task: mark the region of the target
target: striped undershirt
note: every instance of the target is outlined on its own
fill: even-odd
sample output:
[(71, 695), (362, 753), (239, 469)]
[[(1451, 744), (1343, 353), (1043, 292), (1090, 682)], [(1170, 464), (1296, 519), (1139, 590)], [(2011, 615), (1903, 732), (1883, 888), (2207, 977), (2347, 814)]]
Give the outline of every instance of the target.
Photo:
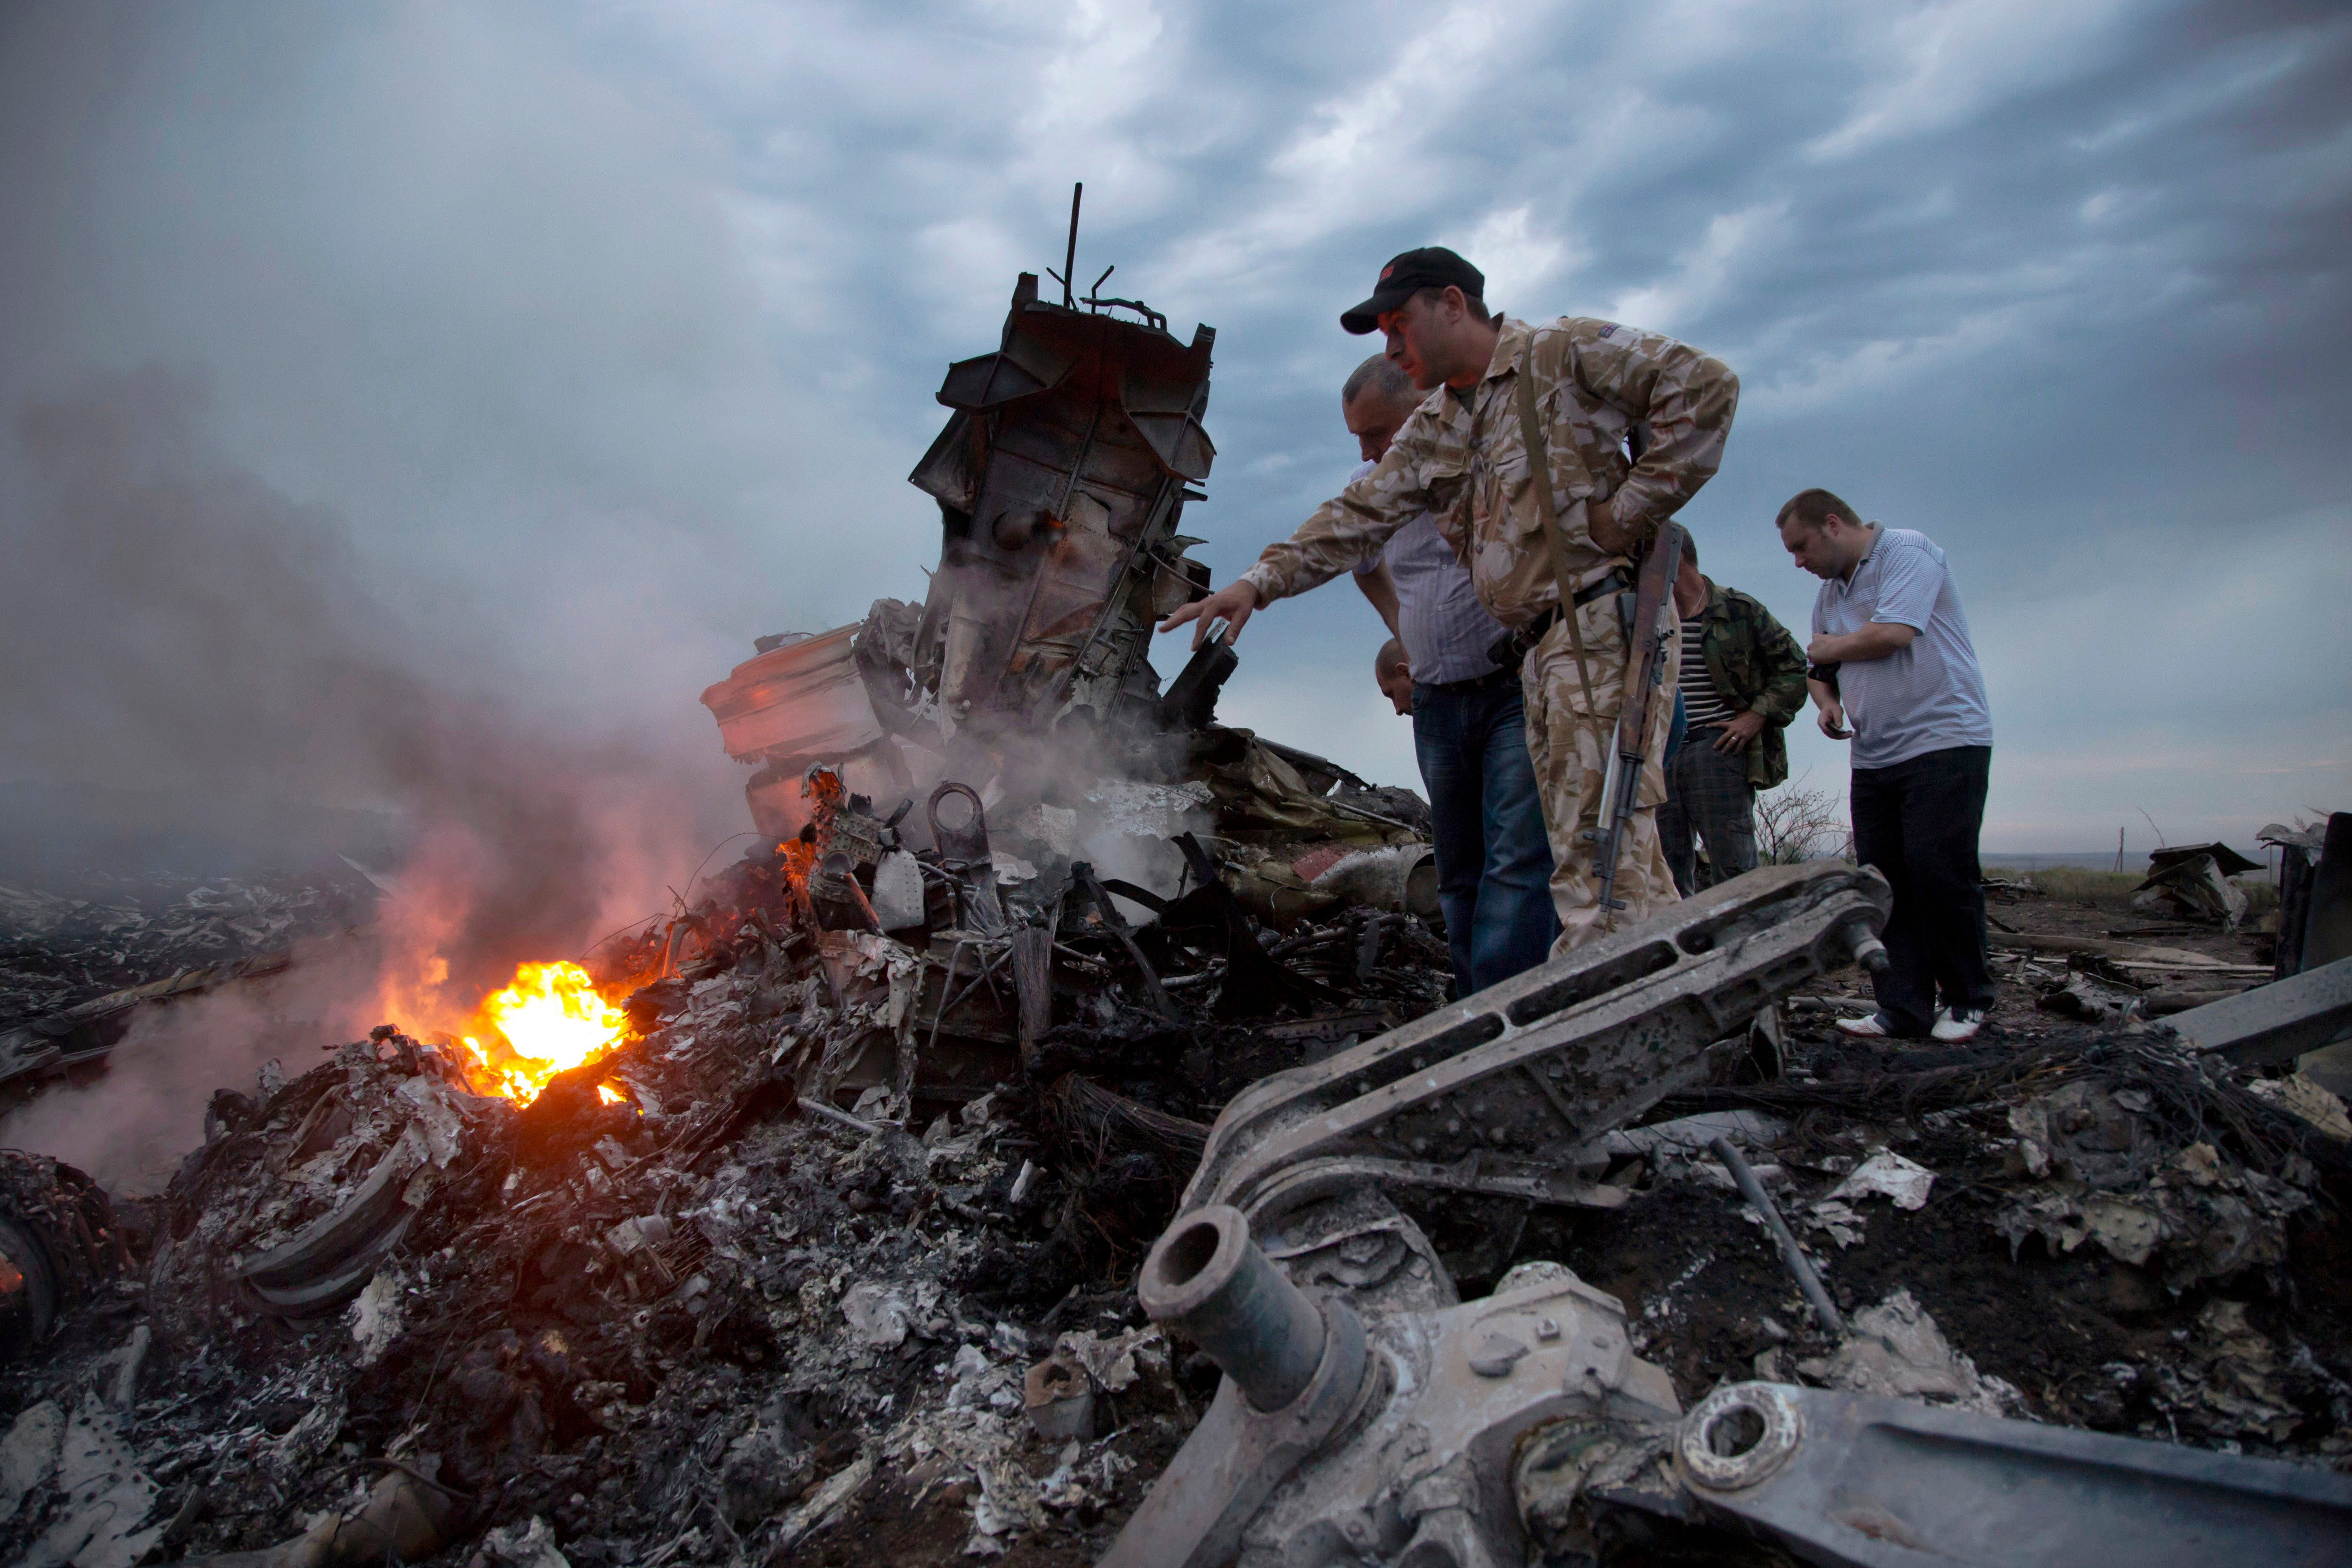
[(1681, 621), (1680, 689), (1685, 708), (1687, 725), (1692, 729), (1725, 723), (1735, 716), (1735, 710), (1717, 690), (1703, 657), (1704, 619), (1696, 617)]

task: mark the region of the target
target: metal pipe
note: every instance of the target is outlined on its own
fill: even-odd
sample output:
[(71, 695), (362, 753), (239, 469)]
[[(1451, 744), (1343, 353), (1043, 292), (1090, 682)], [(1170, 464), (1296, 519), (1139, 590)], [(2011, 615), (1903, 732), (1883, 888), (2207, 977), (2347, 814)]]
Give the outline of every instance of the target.
[(799, 1109), (821, 1119), (863, 1134), (871, 1135), (881, 1131), (881, 1126), (844, 1111), (821, 1100), (803, 1098), (799, 1100)]
[(1060, 280), (1063, 284), (1065, 308), (1075, 309), (1075, 298), (1072, 279), (1074, 275), (1076, 239), (1078, 227), (1083, 185), (1081, 182), (1074, 184), (1073, 196), (1065, 266)]
[(968, 943), (967, 939), (958, 938), (952, 947), (947, 968), (940, 981), (941, 1001), (934, 1015), (934, 1018), (925, 1047), (926, 1056), (935, 1049), (940, 1025), (951, 1004), (949, 998), (949, 988), (956, 977), (962, 952)]
[(1138, 1296), (1148, 1316), (1193, 1340), (1237, 1384), (1255, 1409), (1271, 1413), (1290, 1405), (1309, 1385), (1324, 1353), (1326, 1331), (1321, 1312), (1251, 1240), (1246, 1216), (1230, 1205), (1213, 1205), (1181, 1218), (1153, 1247), (1141, 1273)]
[(1839, 1312), (1771, 1198), (1765, 1192), (1752, 1169), (1727, 1138), (1718, 1137), (1709, 1142), (1709, 1149), (1728, 1171), (1747, 1201), (1759, 1212), (1776, 1240), (1784, 1260), (1817, 1318), (1830, 1332), (1842, 1338), (1846, 1331)]
[(1842, 935), (1851, 951), (1853, 961), (1872, 974), (1884, 973), (1889, 966), (1890, 959), (1882, 941), (1867, 923), (1857, 921), (1845, 929)]

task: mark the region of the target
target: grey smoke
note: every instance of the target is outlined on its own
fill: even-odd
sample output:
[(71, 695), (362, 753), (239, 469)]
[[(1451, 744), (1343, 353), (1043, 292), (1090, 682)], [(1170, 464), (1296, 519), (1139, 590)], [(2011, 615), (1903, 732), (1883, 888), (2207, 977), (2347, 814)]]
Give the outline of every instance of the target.
[(373, 1019), (378, 953), (373, 947), (355, 944), (268, 978), (141, 1010), (108, 1058), (102, 1076), (53, 1086), (0, 1117), (0, 1146), (47, 1152), (89, 1173), (120, 1197), (162, 1192), (182, 1158), (203, 1142), (205, 1109), (216, 1089), (257, 1097), (257, 1072), (266, 1061), (278, 1060), (289, 1080), (331, 1058), (324, 1052), (363, 1035)]
[[(339, 520), (279, 494), (220, 455), (206, 428), (204, 388), (189, 377), (152, 370), (100, 382), (76, 396), (28, 406), (16, 423), (25, 492), (0, 521), (0, 551), (19, 565), (19, 589), (0, 625), (0, 662), (26, 675), (0, 712), (0, 756), (45, 774), (171, 788), (193, 795), (388, 806), (405, 814), (420, 838), (404, 891), (433, 907), (404, 911), (409, 926), (429, 929), (455, 1002), (477, 996), (522, 960), (575, 956), (616, 910), (637, 914), (693, 862), (693, 815), (664, 809), (680, 793), (674, 768), (625, 731), (552, 726), (494, 683), (501, 673), (490, 648), (451, 649), (375, 595)], [(442, 673), (470, 662), (475, 679)]]

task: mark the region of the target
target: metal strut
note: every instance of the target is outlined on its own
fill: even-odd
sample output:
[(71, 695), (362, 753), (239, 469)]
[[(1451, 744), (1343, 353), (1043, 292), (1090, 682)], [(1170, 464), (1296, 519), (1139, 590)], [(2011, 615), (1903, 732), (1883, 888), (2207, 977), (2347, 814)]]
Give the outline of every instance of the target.
[[(1838, 1568), (1958, 1568), (1961, 1565), (2328, 1563), (2352, 1561), (2352, 1479), (2321, 1470), (1896, 1401), (1759, 1383), (1719, 1388), (1685, 1416), (1665, 1371), (1633, 1353), (1624, 1307), (1555, 1264), (1514, 1270), (1494, 1295), (1465, 1303), (1409, 1207), (1467, 1195), (1524, 1203), (1601, 1202), (1574, 1178), (1580, 1152), (1701, 1071), (1708, 1049), (1799, 984), (1850, 961), (1878, 962), (1890, 891), (1873, 870), (1821, 864), (1763, 868), (1335, 1058), (1254, 1084), (1220, 1115), (1177, 1218), (1146, 1260), (1139, 1289), (1147, 1314), (1198, 1344), (1226, 1373), (1213, 1404), (1103, 1559), (1104, 1567), (1472, 1568), (1590, 1557), (1595, 1518), (1625, 1510), (1771, 1537), (1806, 1562)], [(2335, 1026), (2341, 977), (2322, 971), (2284, 1017), (2192, 1019), (2184, 1041), (2224, 1056), (2269, 1049), (2272, 1038)], [(1751, 1173), (1742, 1190), (1771, 1215)]]

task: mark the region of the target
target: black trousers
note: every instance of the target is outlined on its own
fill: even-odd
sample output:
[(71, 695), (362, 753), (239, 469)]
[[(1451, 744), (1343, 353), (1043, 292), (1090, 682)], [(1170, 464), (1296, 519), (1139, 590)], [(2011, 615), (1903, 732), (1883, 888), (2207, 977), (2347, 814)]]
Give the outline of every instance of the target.
[(1989, 781), (1990, 747), (1970, 746), (1931, 752), (1886, 768), (1852, 770), (1851, 809), (1857, 860), (1880, 870), (1893, 886), (1893, 911), (1883, 935), (1890, 963), (1872, 981), (1880, 1013), (1896, 1037), (1916, 1037), (1929, 1031), (1937, 1005), (1988, 1009), (1993, 1001), (1979, 857), (1979, 840)]

